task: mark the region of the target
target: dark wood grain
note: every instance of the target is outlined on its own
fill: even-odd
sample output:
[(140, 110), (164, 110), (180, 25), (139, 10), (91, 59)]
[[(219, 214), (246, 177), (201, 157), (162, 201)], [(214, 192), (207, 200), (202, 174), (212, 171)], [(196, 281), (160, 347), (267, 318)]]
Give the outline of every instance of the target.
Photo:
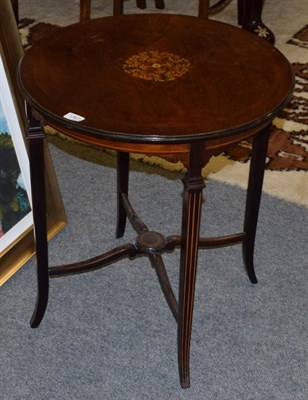
[(128, 195), (129, 173), (129, 153), (125, 152), (118, 152), (117, 155), (117, 212), (116, 235), (117, 238), (123, 237), (125, 230), (127, 215), (123, 200), (123, 195)]
[[(40, 118), (64, 134), (90, 144), (118, 150), (117, 207), (118, 214), (117, 237), (123, 236), (127, 218), (138, 234), (135, 244), (129, 243), (92, 259), (49, 269), (49, 275), (62, 275), (74, 272), (86, 272), (98, 267), (104, 267), (124, 256), (147, 255), (156, 271), (167, 302), (178, 323), (178, 356), (180, 380), (183, 389), (190, 386), (189, 360), (198, 251), (202, 248), (242, 243), (244, 262), (251, 282), (256, 282), (253, 260), (254, 245), (262, 187), (268, 130), (272, 120), (290, 99), (293, 87), (293, 75), (289, 63), (282, 54), (268, 43), (245, 31), (222, 23), (188, 16), (145, 14), (103, 18), (73, 25), (59, 30), (51, 37), (34, 45), (26, 54), (20, 65), (18, 73), (19, 86), (27, 102)], [(243, 232), (212, 238), (199, 238), (204, 181), (200, 171), (211, 156), (249, 136), (254, 136), (254, 145), (247, 196), (245, 221)], [(129, 152), (178, 156), (188, 168), (183, 181), (184, 186), (181, 235), (164, 236), (149, 229), (136, 213), (128, 198)], [(178, 56), (161, 65), (152, 53), (147, 67), (151, 77), (154, 69), (171, 71), (174, 80), (144, 80), (144, 61), (137, 77), (127, 72), (123, 66), (127, 59), (144, 52), (155, 52)], [(47, 244), (41, 219), (44, 214), (42, 208), (35, 218), (38, 246), (37, 255), (39, 268), (44, 273), (38, 299), (42, 305), (35, 327), (40, 321), (45, 311), (48, 295), (46, 272), (48, 261), (40, 261), (40, 257), (46, 258)], [(174, 296), (162, 258), (163, 252), (174, 250), (179, 245), (181, 250), (178, 304)], [(36, 165), (31, 161), (35, 193), (45, 192), (43, 176), (35, 171)], [(69, 111), (86, 118), (78, 123), (64, 117)], [(40, 209), (38, 197), (33, 203), (35, 209)], [(181, 76), (173, 75), (174, 71), (184, 72)], [(31, 128), (27, 136), (33, 143)], [(169, 69), (175, 59), (176, 68)]]
[(47, 231), (46, 201), (45, 186), (45, 172), (44, 149), (45, 134), (41, 125), (33, 116), (30, 107), (27, 107), (27, 115), (29, 122), (27, 131), (27, 135), (29, 146), (29, 156), (30, 170), (31, 188), (34, 232), (37, 263), (37, 285), (38, 287), (36, 305), (30, 323), (32, 328), (38, 327), (45, 313), (47, 307), (49, 290), (48, 267), (48, 254)]
[[(53, 34), (48, 40), (41, 41), (27, 52), (20, 69), (23, 92), (32, 94), (27, 100), (40, 111), (48, 110), (47, 118), (76, 131), (92, 133), (106, 139), (121, 140), (130, 139), (132, 134), (140, 142), (180, 141), (181, 136), (185, 142), (190, 134), (193, 140), (206, 139), (215, 135), (224, 136), (249, 129), (271, 119), (287, 100), (291, 76), (290, 64), (279, 52), (267, 43), (237, 28), (214, 21), (198, 19), (194, 17), (163, 15), (134, 15), (105, 18), (71, 26)], [(133, 55), (150, 50), (169, 52), (188, 59), (191, 64), (189, 71), (181, 78), (168, 82), (156, 82), (135, 78), (123, 71), (123, 62)], [(85, 117), (83, 123), (74, 123), (62, 118), (69, 111)]]
[(181, 386), (187, 389), (190, 385), (190, 370), (189, 366), (190, 352), (190, 347), (192, 324), (197, 266), (199, 234), (200, 229), (202, 202), (202, 191), (205, 186), (201, 173), (201, 168), (206, 162), (206, 155), (201, 147), (196, 143), (194, 143), (191, 150), (188, 170), (183, 180), (184, 188), (183, 197), (182, 220), (182, 239), (180, 265), (179, 292), (179, 310), (178, 333), (178, 361)]
[(264, 0), (238, 0), (238, 23), (245, 29), (268, 41), (273, 44), (275, 41), (275, 37), (272, 31), (263, 23), (262, 18), (262, 13), (264, 2)]
[(263, 129), (260, 133), (254, 136), (253, 141), (253, 146), (250, 169), (248, 187), (246, 201), (246, 206), (244, 224), (245, 239), (243, 243), (243, 259), (249, 277), (252, 283), (257, 283), (257, 279), (254, 270), (254, 251), (256, 231), (261, 197), (264, 174), (264, 166), (266, 159), (267, 149), (271, 126), (269, 125)]

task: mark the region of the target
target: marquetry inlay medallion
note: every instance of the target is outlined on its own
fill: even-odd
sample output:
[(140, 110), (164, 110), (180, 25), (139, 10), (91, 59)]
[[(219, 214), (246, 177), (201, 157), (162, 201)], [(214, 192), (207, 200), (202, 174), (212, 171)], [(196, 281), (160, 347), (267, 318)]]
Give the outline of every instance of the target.
[(129, 57), (123, 64), (124, 71), (130, 74), (134, 77), (146, 80), (151, 80), (163, 82), (174, 80), (183, 76), (190, 68), (190, 64), (188, 60), (178, 55), (167, 52), (151, 51), (146, 51)]

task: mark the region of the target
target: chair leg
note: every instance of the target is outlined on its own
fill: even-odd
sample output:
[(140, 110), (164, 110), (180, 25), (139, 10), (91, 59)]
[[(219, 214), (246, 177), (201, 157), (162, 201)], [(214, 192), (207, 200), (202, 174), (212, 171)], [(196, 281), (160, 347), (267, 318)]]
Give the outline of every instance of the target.
[(155, 0), (155, 5), (157, 9), (163, 9), (165, 8), (165, 4), (164, 0)]
[(15, 18), (15, 19), (18, 24), (19, 20), (19, 0), (11, 0), (11, 2)]
[(138, 8), (143, 9), (147, 8), (146, 7), (146, 0), (136, 0), (136, 4)]
[[(159, 9), (164, 9), (165, 7), (165, 5), (164, 0), (155, 0), (155, 7)], [(146, 7), (146, 0), (136, 0), (137, 7), (141, 9), (145, 9)]]
[(209, 15), (209, 0), (199, 0), (199, 6), (198, 13), (198, 17), (201, 18), (207, 19)]
[[(80, 0), (80, 22), (86, 21), (90, 19), (91, 11), (91, 0)], [(122, 15), (123, 13), (123, 0), (114, 0), (113, 3), (113, 15), (115, 16)]]
[(124, 10), (123, 9), (123, 0), (114, 0), (113, 3), (113, 15), (116, 16), (122, 15)]
[(82, 22), (86, 21), (90, 19), (91, 9), (91, 0), (80, 0), (80, 22)]
[(238, 6), (237, 5), (238, 19), (238, 23), (239, 25), (243, 25), (244, 14), (245, 10), (244, 11), (245, 4), (245, 0), (237, 0)]
[[(90, 19), (91, 11), (91, 0), (80, 0), (80, 22), (86, 21)], [(113, 15), (116, 16), (123, 15), (124, 10), (123, 1), (124, 0), (114, 0), (113, 3)], [(146, 0), (136, 0), (137, 7), (141, 9), (145, 9), (146, 7)], [(164, 0), (155, 0), (155, 2), (156, 8), (160, 9), (164, 9), (165, 5)], [(11, 0), (16, 2), (19, 0)]]
[(262, 15), (264, 0), (238, 0), (238, 22), (244, 29), (249, 31), (265, 39), (274, 45), (275, 39), (273, 32), (262, 22)]

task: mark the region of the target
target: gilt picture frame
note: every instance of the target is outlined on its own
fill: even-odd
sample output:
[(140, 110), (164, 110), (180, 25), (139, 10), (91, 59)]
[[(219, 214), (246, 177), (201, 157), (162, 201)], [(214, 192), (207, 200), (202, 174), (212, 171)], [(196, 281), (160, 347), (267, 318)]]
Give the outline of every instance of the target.
[[(0, 286), (16, 273), (35, 253), (35, 248), (31, 204), (31, 190), (27, 144), (25, 132), (26, 127), (25, 104), (18, 90), (16, 79), (16, 72), (19, 61), (23, 55), (23, 51), (14, 14), (10, 0), (0, 0), (0, 158)], [(45, 157), (47, 210), (48, 240), (62, 229), (67, 221), (48, 148), (46, 143), (44, 151)]]

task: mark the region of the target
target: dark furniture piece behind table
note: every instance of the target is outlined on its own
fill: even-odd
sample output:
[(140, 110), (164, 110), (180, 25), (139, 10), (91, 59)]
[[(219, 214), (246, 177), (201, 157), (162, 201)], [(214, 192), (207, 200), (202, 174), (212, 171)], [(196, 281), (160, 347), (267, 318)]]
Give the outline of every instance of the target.
[[(178, 355), (180, 382), (184, 389), (190, 386), (189, 358), (198, 252), (199, 248), (238, 244), (242, 245), (244, 263), (251, 283), (257, 283), (253, 262), (254, 246), (266, 155), (271, 122), (289, 101), (293, 88), (293, 74), (289, 63), (281, 53), (266, 41), (228, 24), (189, 16), (154, 13), (117, 16), (90, 20), (58, 30), (46, 41), (41, 41), (27, 51), (19, 67), (18, 76), (19, 87), (28, 105), (28, 130), (29, 149), (38, 280), (38, 297), (31, 323), (31, 327), (37, 327), (43, 318), (48, 300), (49, 277), (89, 271), (106, 266), (124, 257), (147, 256), (156, 272), (164, 295), (178, 326)], [(64, 134), (87, 143), (118, 151), (117, 178), (117, 215), (116, 237), (123, 237), (127, 218), (137, 233), (135, 242), (125, 244), (91, 259), (72, 264), (49, 267), (46, 234), (46, 220), (43, 146), (46, 138), (40, 121), (45, 122)], [(248, 137), (253, 137), (253, 146), (243, 231), (212, 238), (204, 238), (199, 236), (204, 182), (201, 172), (210, 157)], [(129, 200), (129, 152), (173, 156), (183, 161), (188, 170), (183, 179), (182, 232), (169, 236), (151, 231), (135, 212)], [(170, 284), (163, 260), (163, 253), (174, 250), (177, 246), (181, 249), (178, 300)]]
[[(238, 22), (240, 26), (273, 43), (275, 42), (274, 34), (272, 32), (262, 21), (262, 12), (264, 0), (238, 0)], [(80, 9), (81, 19), (85, 18), (89, 18), (90, 14), (91, 0), (80, 0)], [(233, 0), (219, 0), (210, 8), (210, 12), (216, 13)], [(17, 22), (19, 19), (18, 0), (11, 0)], [(116, 15), (122, 8), (123, 0), (114, 0), (114, 9)], [(139, 8), (146, 8), (146, 0), (136, 0), (136, 3)], [(157, 8), (160, 9), (164, 8), (164, 0), (154, 0)], [(208, 0), (204, 1), (208, 4)]]
[(19, 0), (11, 0), (11, 2), (13, 9), (15, 17), (17, 22), (19, 21)]

